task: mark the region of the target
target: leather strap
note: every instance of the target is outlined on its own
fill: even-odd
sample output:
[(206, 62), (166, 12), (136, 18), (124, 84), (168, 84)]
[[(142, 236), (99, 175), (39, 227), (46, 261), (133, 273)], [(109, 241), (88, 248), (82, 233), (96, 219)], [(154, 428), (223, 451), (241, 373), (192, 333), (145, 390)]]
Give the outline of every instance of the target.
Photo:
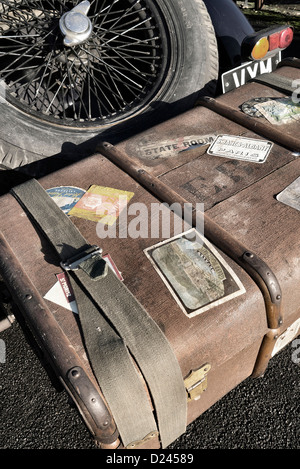
[(172, 349), (164, 334), (128, 289), (107, 266), (100, 253), (90, 246), (71, 221), (55, 203), (36, 180), (32, 179), (13, 189), (12, 193), (23, 207), (27, 211), (55, 249), (65, 268), (77, 266), (77, 270), (70, 270), (69, 275), (78, 306), (81, 327), (92, 368), (117, 424), (124, 446), (130, 445), (133, 441), (142, 440), (150, 433), (155, 433), (156, 426), (148, 395), (143, 385), (136, 367), (131, 358), (133, 356), (140, 369), (149, 388), (156, 414), (162, 447), (164, 448), (185, 432), (187, 417), (187, 401), (183, 378), (179, 365)]

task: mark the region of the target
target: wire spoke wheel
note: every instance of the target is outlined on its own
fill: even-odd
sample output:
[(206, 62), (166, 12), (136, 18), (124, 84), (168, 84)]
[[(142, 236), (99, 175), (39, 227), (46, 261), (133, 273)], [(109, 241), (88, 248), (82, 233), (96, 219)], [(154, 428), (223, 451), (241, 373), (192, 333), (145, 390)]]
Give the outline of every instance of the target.
[[(149, 9), (149, 3), (141, 0), (93, 0), (81, 3), (89, 4), (88, 13), (85, 17), (79, 13), (70, 14), (80, 3), (75, 0), (4, 0), (1, 5), (0, 18), (0, 53), (1, 57), (0, 76), (7, 86), (7, 98), (16, 106), (43, 119), (66, 125), (85, 125), (113, 121), (126, 115), (138, 107), (142, 107), (159, 91), (169, 63), (165, 60), (168, 40), (166, 36), (161, 34), (162, 24), (156, 9)], [(65, 45), (63, 33), (60, 26), (60, 21), (64, 14), (72, 28), (78, 30), (78, 26), (73, 19), (89, 21), (91, 25), (91, 32), (85, 40), (76, 42), (72, 47)], [(81, 36), (75, 32), (73, 36)]]
[(63, 157), (71, 160), (94, 151), (97, 139), (106, 139), (115, 143), (186, 110), (193, 106), (199, 94), (214, 95), (218, 75), (218, 53), (215, 32), (203, 0), (0, 0), (0, 164), (10, 168), (26, 165), (52, 156)]

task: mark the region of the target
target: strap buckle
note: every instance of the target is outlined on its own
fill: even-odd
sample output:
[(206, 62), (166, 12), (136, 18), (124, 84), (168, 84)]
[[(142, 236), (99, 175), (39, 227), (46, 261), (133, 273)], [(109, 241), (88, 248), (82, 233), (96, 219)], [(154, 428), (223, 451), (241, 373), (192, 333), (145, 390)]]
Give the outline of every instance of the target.
[(80, 264), (90, 259), (102, 254), (103, 250), (97, 246), (93, 245), (85, 249), (79, 253), (73, 256), (65, 261), (60, 263), (60, 265), (64, 271), (72, 271), (77, 270), (80, 266)]

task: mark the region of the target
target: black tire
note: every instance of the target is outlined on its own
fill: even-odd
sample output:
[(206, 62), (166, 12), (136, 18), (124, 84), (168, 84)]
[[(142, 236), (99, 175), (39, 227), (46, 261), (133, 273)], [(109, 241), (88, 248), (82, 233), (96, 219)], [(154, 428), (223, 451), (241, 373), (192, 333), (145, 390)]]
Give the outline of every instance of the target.
[[(92, 37), (72, 48), (63, 45), (63, 35), (58, 22), (64, 12), (69, 11), (80, 2), (76, 0), (2, 0), (0, 8), (0, 35), (7, 36), (0, 39), (0, 77), (2, 88), (0, 119), (0, 163), (9, 168), (15, 168), (52, 156), (76, 158), (93, 152), (97, 141), (107, 139), (114, 143), (152, 123), (188, 109), (193, 105), (200, 93), (213, 95), (218, 75), (218, 56), (216, 40), (212, 23), (202, 0), (109, 0), (90, 0), (91, 8), (89, 12), (95, 23)], [(132, 12), (121, 20), (116, 20), (121, 11)], [(105, 13), (106, 18), (104, 23), (99, 20)], [(134, 92), (135, 85), (142, 91)]]

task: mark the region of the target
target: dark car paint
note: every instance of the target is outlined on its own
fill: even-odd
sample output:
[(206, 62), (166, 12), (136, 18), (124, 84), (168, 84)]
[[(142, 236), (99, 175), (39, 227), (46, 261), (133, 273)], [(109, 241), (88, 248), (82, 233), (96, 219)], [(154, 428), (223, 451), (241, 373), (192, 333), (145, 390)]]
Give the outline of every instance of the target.
[(242, 60), (241, 57), (241, 45), (245, 37), (253, 33), (254, 29), (253, 28), (245, 16), (233, 0), (203, 0), (209, 13), (214, 27), (218, 43), (220, 67), (220, 73), (227, 71), (240, 65)]

